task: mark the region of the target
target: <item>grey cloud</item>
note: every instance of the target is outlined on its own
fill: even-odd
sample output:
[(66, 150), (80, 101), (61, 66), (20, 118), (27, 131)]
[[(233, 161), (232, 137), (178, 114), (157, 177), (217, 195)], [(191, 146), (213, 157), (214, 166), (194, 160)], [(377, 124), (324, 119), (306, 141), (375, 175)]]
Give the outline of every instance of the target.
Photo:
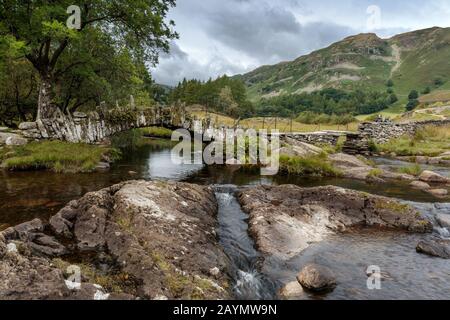
[[(264, 63), (273, 63), (283, 60), (292, 59), (316, 49), (320, 48), (355, 32), (353, 29), (344, 26), (340, 26), (330, 23), (307, 23), (303, 24), (297, 20), (292, 11), (281, 5), (277, 6), (270, 5), (262, 1), (247, 0), (247, 4), (238, 8), (226, 7), (216, 12), (210, 12), (210, 18), (204, 21), (206, 31), (209, 36), (236, 50), (255, 58)], [(293, 5), (297, 2), (288, 1)]]
[(193, 59), (174, 42), (170, 46), (170, 54), (163, 54), (160, 58), (160, 62), (153, 73), (156, 82), (158, 83), (170, 85), (175, 85), (184, 78), (206, 80), (211, 77), (224, 74), (234, 74), (239, 73), (242, 69), (218, 54), (213, 55), (211, 59), (202, 63), (200, 63)]
[[(243, 73), (261, 65), (272, 64), (287, 60), (291, 60), (315, 50), (325, 47), (347, 36), (362, 32), (349, 21), (348, 25), (340, 25), (323, 19), (319, 22), (298, 21), (299, 13), (303, 16), (322, 16), (321, 10), (329, 6), (336, 8), (335, 1), (327, 0), (318, 7), (316, 2), (301, 0), (179, 0), (170, 18), (175, 20), (181, 39), (172, 46), (170, 54), (161, 56), (160, 63), (154, 71), (155, 80), (172, 85), (184, 77), (191, 78), (207, 79), (224, 73), (231, 74)], [(375, 30), (379, 35), (386, 37), (409, 29), (396, 28), (392, 29)], [(356, 5), (352, 0), (342, 1), (348, 5), (342, 7), (348, 17), (352, 17), (352, 13), (347, 9)], [(364, 6), (371, 1), (364, 0), (362, 4), (358, 2), (363, 18), (365, 14)], [(381, 6), (387, 10), (386, 0), (379, 0)]]

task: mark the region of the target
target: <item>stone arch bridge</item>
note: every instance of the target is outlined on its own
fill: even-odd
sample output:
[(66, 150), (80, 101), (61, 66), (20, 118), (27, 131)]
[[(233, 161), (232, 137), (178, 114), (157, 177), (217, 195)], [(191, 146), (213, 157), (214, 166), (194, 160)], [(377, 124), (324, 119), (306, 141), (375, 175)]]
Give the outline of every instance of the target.
[(158, 107), (142, 110), (134, 110), (119, 108), (109, 110), (105, 108), (98, 108), (98, 111), (87, 113), (75, 112), (73, 115), (65, 114), (58, 109), (55, 113), (54, 118), (38, 120), (34, 122), (24, 122), (19, 125), (19, 129), (24, 137), (31, 140), (53, 139), (77, 143), (82, 142), (91, 144), (99, 142), (117, 133), (137, 128), (141, 128), (153, 126), (159, 126), (172, 129), (179, 128), (183, 128), (191, 130), (193, 126), (193, 120), (185, 110), (184, 107), (165, 107), (167, 108)]
[[(173, 106), (171, 107), (159, 107), (143, 110), (134, 110), (119, 108), (112, 109), (100, 108), (94, 112), (86, 113), (76, 112), (73, 114), (65, 114), (57, 109), (53, 118), (21, 123), (19, 127), (21, 135), (30, 140), (39, 140), (52, 139), (72, 142), (97, 143), (117, 133), (137, 128), (141, 128), (153, 126), (158, 126), (173, 129), (183, 128), (193, 132), (195, 118), (190, 115), (183, 106)], [(341, 136), (345, 136), (348, 132), (328, 131), (323, 132), (301, 133), (280, 133), (280, 139), (286, 141), (292, 139), (312, 144), (328, 144), (335, 145)], [(203, 121), (203, 128), (212, 128), (211, 122), (208, 119)]]
[[(169, 107), (158, 107), (142, 110), (133, 110), (120, 108), (110, 109), (99, 107), (97, 111), (88, 113), (75, 112), (71, 115), (65, 114), (58, 109), (55, 112), (54, 118), (21, 123), (19, 127), (20, 134), (29, 140), (53, 139), (71, 142), (97, 143), (117, 133), (133, 129), (154, 126), (159, 126), (174, 129), (183, 128), (193, 132), (195, 118), (190, 115), (183, 106), (173, 106)], [(289, 142), (293, 140), (316, 145), (336, 145), (341, 137), (345, 137), (346, 141), (344, 145), (343, 152), (351, 154), (370, 153), (369, 146), (370, 141), (382, 143), (406, 134), (413, 135), (418, 128), (428, 125), (441, 126), (450, 124), (450, 120), (428, 121), (398, 124), (390, 121), (381, 119), (375, 122), (361, 123), (357, 132), (333, 131), (327, 131), (304, 133), (279, 133), (280, 140)], [(211, 123), (208, 119), (203, 121), (203, 128), (212, 128)]]

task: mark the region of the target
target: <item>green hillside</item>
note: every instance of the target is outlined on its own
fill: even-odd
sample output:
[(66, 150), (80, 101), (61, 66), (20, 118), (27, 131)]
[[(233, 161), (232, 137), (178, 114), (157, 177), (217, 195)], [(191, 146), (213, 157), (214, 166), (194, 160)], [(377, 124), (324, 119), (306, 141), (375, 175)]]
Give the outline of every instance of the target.
[(413, 89), (420, 92), (429, 87), (431, 91), (438, 89), (450, 89), (450, 28), (432, 28), (398, 35), (388, 39), (382, 39), (374, 34), (361, 34), (349, 37), (326, 48), (319, 50), (290, 62), (285, 62), (270, 66), (264, 66), (246, 74), (237, 76), (246, 83), (250, 99), (254, 101), (282, 95), (313, 92), (326, 88), (333, 88), (346, 90), (381, 91), (386, 91), (386, 84), (389, 79), (393, 80), (394, 84), (392, 88), (401, 101), (394, 108), (401, 110), (401, 105), (406, 102), (408, 93)]

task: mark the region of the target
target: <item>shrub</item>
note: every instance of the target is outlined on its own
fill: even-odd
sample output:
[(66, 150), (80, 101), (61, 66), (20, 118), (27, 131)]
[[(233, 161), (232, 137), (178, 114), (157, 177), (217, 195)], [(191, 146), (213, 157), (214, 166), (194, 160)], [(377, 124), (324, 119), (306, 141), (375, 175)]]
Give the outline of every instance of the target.
[(419, 95), (417, 91), (416, 90), (412, 90), (408, 96), (409, 101), (410, 100), (414, 100), (419, 98)]
[(406, 108), (407, 111), (411, 111), (415, 109), (419, 104), (419, 101), (415, 99), (414, 100), (410, 100), (407, 105)]

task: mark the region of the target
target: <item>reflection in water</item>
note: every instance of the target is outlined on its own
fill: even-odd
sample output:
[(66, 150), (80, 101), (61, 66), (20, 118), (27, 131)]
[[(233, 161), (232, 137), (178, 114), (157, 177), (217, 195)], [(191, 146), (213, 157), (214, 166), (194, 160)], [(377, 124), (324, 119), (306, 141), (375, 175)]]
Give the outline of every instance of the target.
[[(216, 191), (219, 205), (219, 234), (221, 243), (233, 262), (236, 282), (235, 291), (237, 297), (254, 299), (273, 297), (275, 290), (273, 282), (278, 286), (294, 280), (297, 272), (307, 262), (323, 263), (333, 269), (338, 277), (339, 284), (336, 290), (325, 298), (335, 299), (411, 299), (416, 298), (439, 299), (448, 298), (447, 293), (450, 289), (450, 265), (448, 260), (436, 259), (415, 253), (415, 246), (422, 236), (389, 232), (374, 232), (370, 230), (329, 237), (326, 241), (313, 245), (298, 256), (286, 263), (269, 259), (262, 265), (260, 257), (247, 233), (247, 215), (243, 213), (230, 189), (222, 186)], [(36, 217), (46, 220), (71, 200), (81, 197), (85, 193), (103, 188), (122, 181), (134, 179), (161, 179), (182, 180), (195, 183), (221, 185), (294, 184), (306, 187), (325, 185), (334, 185), (402, 199), (409, 202), (433, 220), (436, 213), (450, 214), (450, 204), (436, 203), (436, 199), (426, 193), (410, 188), (407, 183), (369, 184), (360, 181), (341, 179), (309, 179), (298, 177), (261, 177), (258, 172), (244, 172), (228, 167), (209, 167), (173, 164), (170, 157), (171, 143), (159, 140), (146, 140), (137, 145), (123, 149), (123, 158), (112, 167), (110, 171), (90, 174), (55, 174), (48, 172), (0, 172), (0, 230)], [(382, 290), (367, 291), (365, 270), (370, 265), (379, 265), (386, 276), (382, 284)], [(436, 226), (436, 233), (430, 236), (448, 237), (450, 231)], [(263, 265), (262, 274), (269, 276), (270, 281), (257, 270)], [(390, 162), (384, 165), (406, 165)], [(318, 297), (303, 296), (305, 299)]]

